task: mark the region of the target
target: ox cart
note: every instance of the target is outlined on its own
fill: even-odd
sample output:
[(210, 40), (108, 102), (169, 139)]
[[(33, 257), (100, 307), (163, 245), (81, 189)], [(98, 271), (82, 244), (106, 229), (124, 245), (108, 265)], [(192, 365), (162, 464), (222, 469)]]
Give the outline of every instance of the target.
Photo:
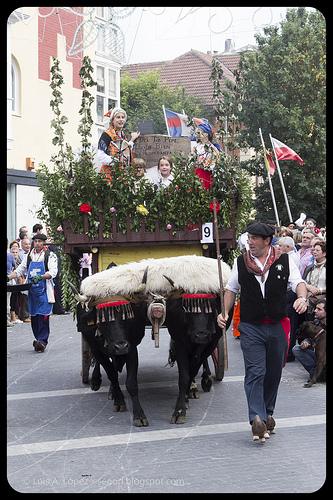
[[(100, 213), (99, 229), (97, 237), (91, 238), (88, 234), (88, 215), (83, 213), (83, 221), (84, 233), (79, 234), (74, 232), (70, 222), (65, 220), (63, 224), (64, 238), (64, 252), (78, 259), (85, 253), (92, 253), (92, 273), (103, 271), (111, 264), (118, 265), (149, 258), (171, 257), (185, 255), (195, 255), (216, 258), (216, 249), (214, 243), (203, 243), (202, 224), (200, 220), (198, 224), (180, 231), (163, 231), (157, 224), (154, 232), (146, 230), (145, 225), (142, 224), (139, 231), (132, 231), (129, 219), (126, 233), (118, 230), (116, 219), (113, 215), (111, 231), (108, 237), (105, 238), (103, 214)], [(224, 350), (223, 335), (212, 355), (216, 380), (222, 381), (224, 375)], [(220, 251), (224, 259), (229, 250), (235, 249), (235, 232), (231, 229), (219, 229)], [(86, 385), (89, 381), (89, 371), (91, 364), (91, 355), (89, 346), (82, 337), (82, 382)]]

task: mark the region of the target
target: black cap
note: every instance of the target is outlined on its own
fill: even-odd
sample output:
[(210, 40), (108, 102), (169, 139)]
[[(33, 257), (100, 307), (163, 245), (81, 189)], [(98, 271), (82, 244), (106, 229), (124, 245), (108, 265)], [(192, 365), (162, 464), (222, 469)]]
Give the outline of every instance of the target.
[(254, 222), (247, 227), (246, 231), (251, 234), (256, 235), (258, 235), (266, 238), (267, 237), (273, 236), (275, 234), (275, 230), (274, 227), (270, 226), (269, 224), (258, 222)]
[(34, 240), (38, 239), (44, 241), (48, 240), (47, 239), (47, 236), (45, 234), (41, 233), (36, 233), (32, 238), (32, 240)]

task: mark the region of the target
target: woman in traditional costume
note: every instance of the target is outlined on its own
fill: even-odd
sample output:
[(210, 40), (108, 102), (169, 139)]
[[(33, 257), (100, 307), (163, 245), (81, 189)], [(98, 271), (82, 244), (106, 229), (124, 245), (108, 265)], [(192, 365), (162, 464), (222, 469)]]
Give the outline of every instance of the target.
[(109, 127), (101, 136), (98, 143), (97, 157), (98, 171), (104, 173), (108, 181), (111, 182), (112, 178), (111, 171), (113, 165), (117, 162), (126, 169), (130, 166), (132, 159), (132, 151), (135, 141), (139, 136), (141, 132), (132, 132), (130, 141), (129, 139), (128, 141), (123, 129), (127, 119), (127, 112), (121, 108), (113, 108), (104, 115), (110, 117)]
[(220, 155), (220, 145), (212, 143), (213, 135), (211, 125), (205, 120), (195, 119), (196, 126), (195, 133), (197, 144), (194, 148), (194, 153), (196, 156), (196, 165), (195, 172), (201, 182), (204, 189), (208, 190), (211, 188), (213, 180), (213, 176), (212, 172)]

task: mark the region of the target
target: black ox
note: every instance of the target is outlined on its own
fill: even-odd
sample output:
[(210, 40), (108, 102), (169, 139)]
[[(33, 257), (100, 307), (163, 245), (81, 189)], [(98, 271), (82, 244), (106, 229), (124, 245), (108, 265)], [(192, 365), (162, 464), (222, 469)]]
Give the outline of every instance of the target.
[[(77, 308), (77, 328), (86, 340), (97, 363), (102, 365), (110, 381), (108, 399), (113, 399), (114, 411), (126, 411), (125, 400), (118, 381), (118, 375), (126, 363), (126, 388), (131, 398), (133, 413), (133, 424), (138, 427), (150, 425), (140, 403), (138, 393), (138, 353), (137, 348), (145, 334), (147, 307), (144, 302), (139, 304), (100, 305), (87, 311), (79, 304)], [(101, 384), (101, 378), (98, 364), (91, 380), (91, 386), (92, 390), (98, 390)]]
[[(217, 326), (217, 316), (220, 311), (220, 299), (211, 294), (185, 294), (180, 298), (169, 298), (166, 302), (166, 324), (174, 346), (174, 354), (178, 368), (178, 379), (179, 391), (174, 411), (170, 422), (180, 424), (186, 422), (186, 408), (192, 382), (196, 376), (202, 363), (204, 367), (202, 386), (205, 391), (209, 391), (211, 386), (209, 379), (210, 373), (207, 360), (215, 349), (222, 334), (222, 330)], [(230, 314), (227, 327), (231, 324), (232, 314)]]

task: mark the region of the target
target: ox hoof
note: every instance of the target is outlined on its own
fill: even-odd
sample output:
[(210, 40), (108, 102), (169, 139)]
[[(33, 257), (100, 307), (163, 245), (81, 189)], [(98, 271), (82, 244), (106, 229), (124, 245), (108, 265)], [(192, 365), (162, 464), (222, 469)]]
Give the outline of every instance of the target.
[(178, 414), (174, 415), (172, 415), (170, 422), (172, 424), (184, 424), (186, 421), (186, 415)]
[(92, 379), (90, 382), (90, 384), (91, 390), (96, 391), (98, 391), (100, 389), (102, 381), (101, 377), (100, 379)]
[(116, 412), (123, 412), (127, 410), (126, 405), (125, 403), (115, 403), (113, 406), (113, 411)]
[(192, 388), (194, 389), (190, 389), (189, 396), (190, 399), (199, 399), (200, 395), (199, 397), (199, 392), (197, 388)]
[(145, 417), (134, 418), (133, 421), (133, 425), (137, 427), (144, 427), (149, 426), (149, 424), (148, 419), (144, 416)]
[(212, 385), (212, 378), (210, 377), (206, 377), (208, 378), (202, 378), (201, 383), (202, 390), (205, 392), (210, 392)]

